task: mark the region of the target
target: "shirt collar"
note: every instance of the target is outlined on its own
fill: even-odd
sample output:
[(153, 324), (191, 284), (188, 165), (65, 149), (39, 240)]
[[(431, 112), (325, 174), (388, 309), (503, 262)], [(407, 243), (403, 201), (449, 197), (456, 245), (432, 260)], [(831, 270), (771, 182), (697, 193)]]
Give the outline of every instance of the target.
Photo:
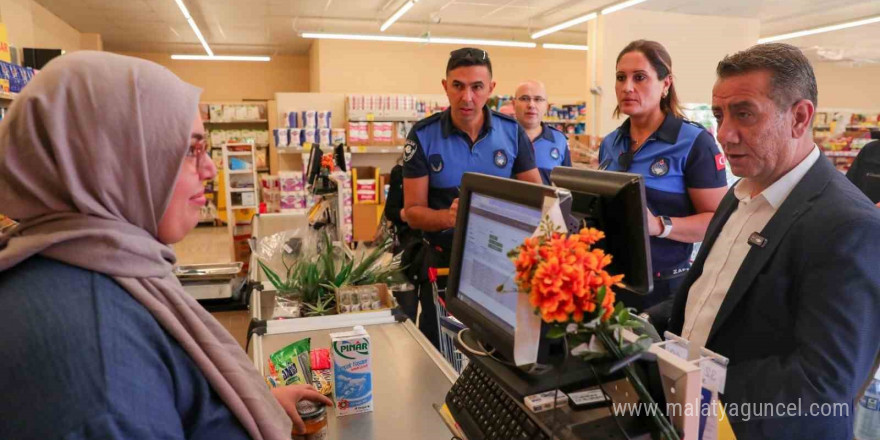
[(544, 123), (543, 122), (541, 123), (542, 129), (541, 134), (538, 136), (548, 141), (553, 142), (555, 140), (550, 128)]
[[(671, 112), (666, 114), (664, 119), (659, 128), (647, 139), (657, 139), (670, 144), (677, 142), (680, 130), (683, 123), (683, 120), (675, 116)], [(619, 141), (623, 137), (630, 137), (630, 127), (631, 123), (628, 117), (619, 128), (616, 141)]]
[[(441, 113), (442, 133), (444, 139), (449, 137), (450, 133), (457, 132), (466, 135), (462, 130), (454, 126), (451, 116), (451, 107), (445, 110)], [(493, 127), (491, 122), (492, 116), (491, 112), (487, 106), (483, 106), (483, 113), (484, 119), (479, 138), (484, 133), (488, 132)]]
[[(760, 194), (774, 209), (778, 209), (801, 180), (820, 157), (820, 153), (818, 147), (814, 145), (814, 147), (806, 158), (805, 158), (795, 167), (767, 188)], [(750, 193), (753, 186), (751, 180), (743, 178), (734, 190), (734, 195), (741, 201), (747, 202), (751, 200)]]

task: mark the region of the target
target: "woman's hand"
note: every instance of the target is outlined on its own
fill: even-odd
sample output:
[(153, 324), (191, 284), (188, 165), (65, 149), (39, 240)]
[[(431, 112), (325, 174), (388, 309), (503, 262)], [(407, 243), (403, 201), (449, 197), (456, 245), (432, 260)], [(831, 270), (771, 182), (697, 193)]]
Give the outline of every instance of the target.
[(300, 433), (305, 433), (305, 425), (296, 409), (296, 405), (299, 401), (304, 399), (330, 406), (334, 403), (327, 397), (318, 392), (312, 385), (290, 385), (271, 389), (272, 393), (286, 411), (293, 423), (295, 432)]

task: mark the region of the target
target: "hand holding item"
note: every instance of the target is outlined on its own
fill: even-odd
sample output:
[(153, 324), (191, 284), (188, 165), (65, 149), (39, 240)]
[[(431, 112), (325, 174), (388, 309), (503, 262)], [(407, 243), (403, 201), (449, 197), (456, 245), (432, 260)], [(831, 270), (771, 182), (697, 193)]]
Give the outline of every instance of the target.
[(312, 385), (292, 385), (275, 388), (271, 390), (275, 398), (276, 398), (292, 420), (295, 432), (301, 433), (305, 431), (305, 425), (300, 416), (296, 406), (298, 402), (304, 399), (329, 406), (333, 405), (332, 401), (327, 397), (318, 392)]

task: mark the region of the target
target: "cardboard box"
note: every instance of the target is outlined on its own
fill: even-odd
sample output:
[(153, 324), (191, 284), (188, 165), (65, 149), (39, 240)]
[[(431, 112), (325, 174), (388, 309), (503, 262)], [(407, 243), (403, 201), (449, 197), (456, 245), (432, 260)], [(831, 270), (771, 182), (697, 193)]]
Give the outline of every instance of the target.
[(351, 288), (352, 286), (339, 289), (336, 292), (337, 313), (353, 313), (370, 312), (385, 309), (390, 309), (394, 307), (394, 304), (392, 299), (392, 295), (386, 284), (380, 284), (369, 285), (377, 288), (381, 305), (381, 309), (372, 308), (369, 310), (347, 311), (342, 311), (342, 301), (339, 295), (347, 289)]
[(355, 203), (352, 210), (353, 224), (353, 239), (356, 241), (372, 241), (379, 225), (379, 221), (384, 210), (384, 205), (374, 204)]
[(369, 200), (358, 196), (358, 179), (371, 179), (375, 182), (380, 182), (380, 170), (376, 167), (353, 167), (351, 172), (352, 178), (352, 184), (354, 204), (380, 204), (379, 193), (377, 185), (374, 185), (375, 188), (370, 191), (372, 196)]

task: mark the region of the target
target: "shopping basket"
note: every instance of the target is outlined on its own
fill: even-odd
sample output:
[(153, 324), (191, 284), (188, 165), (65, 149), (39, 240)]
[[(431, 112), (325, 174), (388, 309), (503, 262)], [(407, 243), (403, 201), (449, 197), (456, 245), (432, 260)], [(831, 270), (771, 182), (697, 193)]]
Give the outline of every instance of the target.
[(455, 348), (454, 342), (458, 333), (465, 327), (462, 323), (448, 313), (444, 299), (441, 295), (441, 291), (445, 293), (445, 289), (440, 289), (437, 282), (439, 276), (448, 277), (449, 272), (449, 268), (432, 268), (428, 269), (428, 277), (432, 287), (433, 298), (437, 314), (437, 320), (439, 332), (439, 344), (441, 353), (453, 368), (459, 373), (467, 366), (468, 358)]

